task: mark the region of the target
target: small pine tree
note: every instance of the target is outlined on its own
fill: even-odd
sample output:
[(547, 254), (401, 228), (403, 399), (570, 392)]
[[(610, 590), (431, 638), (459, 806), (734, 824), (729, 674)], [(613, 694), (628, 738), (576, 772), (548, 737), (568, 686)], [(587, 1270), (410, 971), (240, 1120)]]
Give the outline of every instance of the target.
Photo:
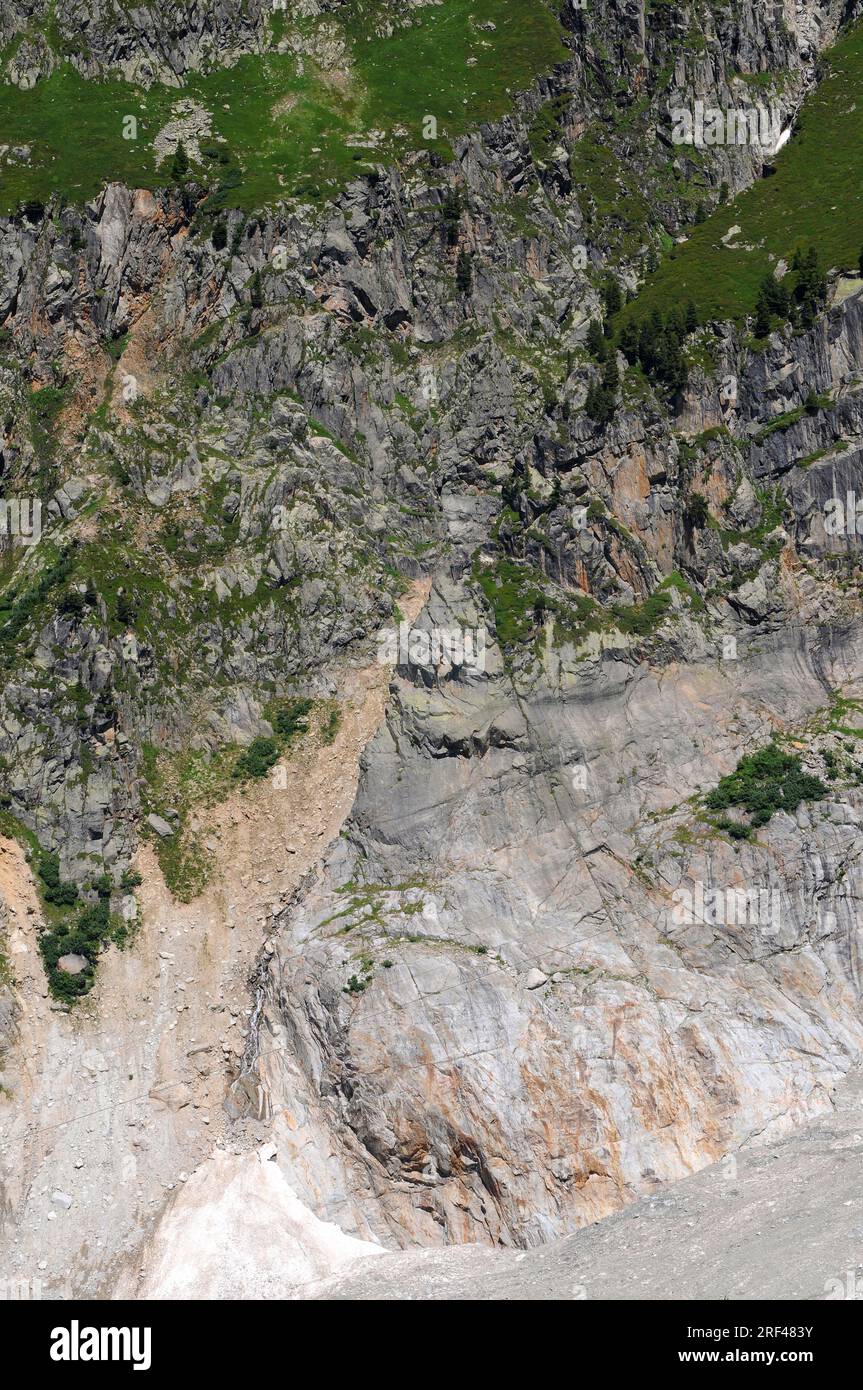
[(133, 627), (137, 619), (137, 608), (134, 602), (125, 591), (120, 591), (117, 596), (116, 605), (116, 614), (118, 623), (127, 627)]
[(765, 296), (761, 294), (758, 299), (753, 330), (754, 336), (760, 339), (768, 336), (771, 328), (771, 312)]
[(677, 316), (669, 316), (667, 324), (659, 332), (655, 341), (654, 358), (654, 370), (656, 377), (672, 390), (681, 390), (686, 383), (687, 371), (681, 348), (684, 329)]
[(709, 519), (709, 509), (706, 497), (698, 492), (694, 492), (688, 501), (685, 512), (685, 520), (690, 529), (704, 529)]
[(634, 365), (638, 360), (639, 354), (639, 330), (635, 322), (631, 321), (623, 326), (620, 334), (619, 346), (630, 365)]
[(585, 402), (585, 410), (588, 415), (595, 423), (604, 428), (612, 420), (614, 413), (614, 399), (601, 383), (595, 383), (588, 390)]
[(522, 492), (528, 488), (529, 480), (526, 464), (522, 458), (516, 458), (510, 476), (502, 485), (502, 495), (505, 503), (513, 512), (520, 513)]
[(189, 171), (189, 159), (183, 143), (181, 139), (177, 144), (172, 164), (171, 173), (172, 182), (179, 185), (185, 181)]
[(584, 408), (587, 415), (594, 420), (598, 420), (601, 409), (600, 398), (601, 388), (599, 383), (592, 383), (588, 388), (584, 404)]
[(85, 600), (83, 594), (75, 590), (71, 590), (62, 595), (58, 603), (58, 611), (63, 614), (72, 617), (82, 617), (85, 607)]
[(594, 319), (590, 321), (585, 341), (587, 349), (596, 360), (603, 361), (607, 354), (607, 347), (603, 330), (598, 320)]
[(602, 295), (607, 316), (611, 317), (618, 312), (621, 307), (622, 299), (620, 288), (617, 281), (613, 277), (609, 276), (604, 283), (602, 290)]
[(759, 298), (763, 299), (769, 311), (786, 318), (788, 312), (790, 297), (788, 289), (784, 283), (769, 272), (763, 279), (760, 287)]
[(810, 326), (815, 320), (818, 310), (822, 308), (826, 302), (827, 282), (825, 273), (820, 269), (817, 251), (811, 247), (805, 256), (795, 255), (794, 267), (797, 271), (797, 282), (794, 292), (795, 299), (799, 305), (801, 320), (804, 326)]
[(687, 303), (685, 313), (685, 330), (688, 335), (693, 332), (699, 327), (699, 319), (697, 309), (691, 298)]
[(654, 371), (657, 361), (657, 356), (662, 336), (662, 319), (658, 311), (654, 310), (649, 318), (641, 324), (639, 339), (639, 357), (644, 370), (649, 375)]
[(472, 257), (467, 251), (461, 250), (458, 255), (456, 271), (456, 280), (458, 291), (463, 295), (467, 295), (471, 292), (473, 281)]
[(609, 357), (602, 374), (602, 385), (606, 391), (610, 393), (613, 399), (616, 399), (616, 395), (619, 385), (620, 377), (617, 362), (616, 353), (612, 352)]
[(442, 203), (442, 217), (448, 244), (453, 247), (458, 239), (458, 231), (463, 209), (459, 190), (455, 188), (447, 190)]
[(260, 271), (255, 271), (251, 279), (250, 290), (250, 304), (253, 309), (259, 309), (263, 307), (263, 291)]
[(665, 330), (666, 334), (670, 334), (673, 338), (681, 342), (686, 335), (686, 317), (685, 310), (680, 306), (675, 306), (669, 313), (666, 322)]
[(605, 364), (601, 379), (589, 387), (585, 402), (586, 413), (599, 425), (604, 428), (613, 418), (616, 407), (617, 392), (619, 384), (619, 375), (615, 353), (612, 353)]

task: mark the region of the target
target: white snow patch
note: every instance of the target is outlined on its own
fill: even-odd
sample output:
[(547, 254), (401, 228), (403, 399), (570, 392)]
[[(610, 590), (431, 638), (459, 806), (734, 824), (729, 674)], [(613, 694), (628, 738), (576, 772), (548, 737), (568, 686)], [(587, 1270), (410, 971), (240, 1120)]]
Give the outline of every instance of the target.
[(302, 1296), (309, 1286), (342, 1272), (362, 1260), (387, 1254), (381, 1246), (346, 1235), (338, 1226), (321, 1220), (298, 1198), (279, 1167), (274, 1146), (268, 1144), (256, 1152), (237, 1156), (218, 1151), (201, 1165), (179, 1191), (155, 1231), (147, 1251), (138, 1296), (145, 1299), (282, 1299)]

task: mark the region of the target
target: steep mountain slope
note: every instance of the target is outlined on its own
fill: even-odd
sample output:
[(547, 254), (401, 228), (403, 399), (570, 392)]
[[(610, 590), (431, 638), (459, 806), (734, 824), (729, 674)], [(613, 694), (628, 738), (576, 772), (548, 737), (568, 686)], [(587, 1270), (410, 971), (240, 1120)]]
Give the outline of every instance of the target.
[(860, 1074), (841, 1085), (829, 1116), (800, 1128), (787, 1138), (748, 1148), (569, 1236), (520, 1252), (471, 1245), (394, 1252), (337, 1237), (301, 1208), (285, 1182), (271, 1143), (239, 1159), (216, 1155), (185, 1188), (143, 1255), (142, 1292), (148, 1297), (235, 1297), (274, 1296), (331, 1300), (679, 1300), (683, 1290), (688, 1299), (859, 1301), (859, 1242)]
[[(227, 969), (252, 973), (248, 1038), (208, 1072), (206, 1106), (226, 1104), (225, 1143), (275, 1142), (282, 1176), (304, 1206), (349, 1234), (393, 1246), (470, 1241), (530, 1247), (613, 1211), (644, 1191), (820, 1113), (861, 1050), (857, 893), (861, 640), (856, 532), (826, 527), (831, 501), (854, 489), (861, 455), (862, 292), (856, 276), (857, 205), (826, 260), (807, 209), (741, 273), (726, 322), (690, 267), (736, 223), (754, 227), (811, 133), (849, 114), (831, 95), (830, 64), (855, 81), (859, 28), (820, 58), (859, 5), (648, 5), (627, 2), (563, 8), (568, 58), (552, 14), (555, 60), (515, 99), (498, 87), (424, 149), (415, 127), (364, 152), (376, 167), (350, 178), (321, 141), (321, 183), (253, 214), (256, 171), (243, 147), (228, 147), (229, 178), (212, 176), (203, 150), (160, 191), (154, 162), (135, 166), (151, 188), (111, 183), (83, 206), (45, 197), (52, 168), (40, 144), (9, 163), (9, 203), (27, 204), (0, 223), (2, 475), (6, 496), (45, 499), (40, 543), (5, 551), (0, 607), (2, 828), (28, 847), (46, 925), (38, 938), (55, 1004), (32, 969), (17, 994), (40, 1016), (29, 1042), (9, 990), (3, 1217), (19, 1263), (42, 1253), (45, 1192), (74, 1180), (75, 1148), (53, 1143), (30, 1116), (55, 1096), (57, 1060), (30, 1077), (22, 1110), (22, 1059), (49, 1033), (51, 1059), (114, 1040), (103, 1107), (114, 1115), (127, 1074), (147, 1076), (137, 1121), (155, 1126), (153, 1179), (166, 1194), (213, 1146), (151, 1090), (166, 1012), (149, 1021), (147, 1049), (117, 1031), (125, 993), (139, 987), (178, 897), (177, 920), (221, 954), (220, 886), (238, 849), (207, 832), (221, 802), (302, 792), (293, 759), (340, 736), (355, 671), (396, 666), (384, 717), (364, 753), (352, 812), (340, 793), (295, 873), (270, 839), (266, 866), (280, 880)], [(199, 72), (215, 54), (263, 62), (261, 10), (195, 6), (172, 26), (94, 26), (90, 56), (57, 40), (74, 29), (73, 5), (18, 13), (41, 74), (27, 98), (119, 68), (167, 120), (160, 82), (240, 82), (244, 68)], [(129, 1190), (104, 1144), (106, 1210), (57, 1245), (76, 1290), (109, 1291), (119, 1262), (152, 1227), (163, 1199)], [(674, 144), (675, 111), (753, 103), (778, 108), (771, 141), (699, 148)], [(321, 24), (294, 8), (281, 35), (286, 57), (341, 72), (342, 50), (321, 54)], [(207, 1016), (202, 1008), (158, 1072), (159, 1085), (180, 1082)], [(758, 784), (751, 769), (711, 802), (703, 799), (742, 757), (775, 741)], [(757, 894), (742, 915), (704, 911), (704, 888)], [(435, 17), (393, 6), (394, 41), (416, 40)], [(377, 98), (370, 69), (346, 123), (368, 129)], [(490, 18), (471, 37), (506, 58), (508, 29)], [(75, 1063), (62, 1073), (69, 1113), (89, 1111)], [(674, 275), (687, 276), (693, 312), (668, 319)], [(420, 632), (395, 651), (379, 635), (416, 616)], [(364, 14), (382, 44), (386, 5)], [(786, 289), (763, 306), (765, 269)], [(99, 148), (89, 171), (98, 184), (111, 167)]]
[[(239, 205), (254, 212), (262, 203), (293, 195), (317, 199), (379, 163), (421, 149), (452, 157), (448, 139), (509, 109), (511, 94), (568, 57), (555, 7), (532, 0), (447, 0), (395, 6), (379, 0), (347, 5), (337, 2), (324, 5), (189, 6), (185, 14), (175, 6), (98, 8), (90, 24), (82, 26), (80, 8), (59, 6), (51, 19), (14, 40), (3, 55), (10, 82), (0, 89), (0, 120), (17, 132), (0, 187), (0, 207), (13, 209), (19, 200), (60, 193), (77, 202), (96, 194), (107, 178), (154, 189), (167, 179), (178, 137), (200, 178), (214, 183), (208, 206)], [(65, 115), (73, 108), (80, 137), (70, 146)]]
[(366, 1264), (318, 1287), (317, 1298), (364, 1299), (649, 1300), (664, 1299), (727, 1300), (859, 1301), (859, 1234), (860, 1076), (839, 1090), (832, 1115), (778, 1143), (746, 1151), (630, 1208), (613, 1218), (531, 1252), (493, 1252), (469, 1246), (460, 1250), (409, 1252)]

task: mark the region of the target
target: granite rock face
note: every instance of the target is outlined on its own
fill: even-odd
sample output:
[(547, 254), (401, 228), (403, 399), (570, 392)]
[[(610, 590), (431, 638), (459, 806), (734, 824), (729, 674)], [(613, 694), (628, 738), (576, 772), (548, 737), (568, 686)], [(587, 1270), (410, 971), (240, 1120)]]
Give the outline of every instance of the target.
[[(517, 101), (513, 114), (458, 141), (453, 165), (422, 159), (351, 182), (331, 203), (224, 216), (224, 245), (195, 215), (204, 190), (148, 192), (111, 185), (83, 209), (59, 206), (0, 221), (0, 316), (12, 347), (0, 363), (3, 482), (24, 495), (44, 487), (47, 535), (69, 565), (45, 602), (39, 546), (24, 559), (12, 614), (26, 618), (0, 694), (0, 789), (4, 805), (80, 885), (100, 866), (119, 878), (148, 824), (141, 797), (150, 750), (207, 754), (273, 732), (265, 711), (272, 694), (333, 695), (348, 669), (378, 662), (382, 631), (397, 643), (386, 717), (365, 752), (353, 813), (289, 902), (273, 902), (252, 981), (252, 1017), (243, 1064), (218, 1078), (231, 1121), (271, 1127), (284, 1177), (301, 1204), (350, 1235), (397, 1245), (473, 1242), (530, 1247), (572, 1230), (759, 1137), (773, 1138), (829, 1107), (832, 1088), (860, 1056), (859, 787), (854, 775), (738, 843), (708, 824), (692, 800), (781, 731), (815, 770), (822, 749), (860, 771), (835, 701), (860, 697), (863, 678), (856, 529), (828, 529), (828, 504), (856, 488), (862, 453), (863, 296), (857, 288), (800, 331), (777, 330), (757, 353), (731, 324), (710, 325), (712, 370), (697, 368), (673, 398), (648, 383), (601, 428), (582, 409), (596, 370), (583, 347), (606, 270), (634, 289), (642, 267), (571, 179), (569, 156), (589, 126), (611, 115), (601, 76), (610, 63), (629, 92), (644, 91), (649, 141), (610, 127), (609, 142), (652, 188), (673, 232), (686, 225), (687, 156), (666, 186), (669, 112), (695, 98), (729, 104), (742, 93), (736, 73), (759, 74), (790, 120), (822, 50), (857, 5), (787, 3), (779, 26), (751, 6), (706, 12), (703, 47), (683, 44), (693, 12), (597, 0), (604, 51), (586, 44), (578, 10), (571, 11), (572, 59)], [(259, 42), (262, 6), (138, 10), (135, 31), (91, 6), (92, 50), (74, 57), (82, 71), (164, 78)], [(756, 178), (770, 150), (720, 149), (703, 170), (711, 198)], [(418, 578), (432, 590), (404, 644), (399, 599)], [(530, 132), (551, 103), (561, 144), (539, 152)], [(13, 5), (0, 36), (22, 32), (35, 9)], [(457, 289), (458, 253), (473, 258), (470, 292)], [(169, 841), (174, 821), (149, 814), (149, 829)], [(56, 8), (61, 29), (81, 16), (69, 3)]]
[[(642, 1192), (703, 1165), (758, 1135), (776, 1135), (828, 1107), (831, 1088), (860, 1055), (860, 794), (848, 792), (773, 820), (756, 845), (737, 849), (704, 833), (686, 803), (777, 730), (801, 725), (825, 704), (825, 688), (860, 688), (861, 633), (852, 623), (828, 635), (797, 626), (768, 636), (769, 623), (738, 661), (720, 662), (715, 652), (653, 671), (612, 649), (571, 667), (555, 662), (530, 685), (491, 669), (480, 681), (443, 681), (431, 691), (406, 671), (393, 686), (386, 726), (371, 745), (354, 814), (323, 875), (285, 920), (266, 974), (256, 1075), (264, 1078), (291, 1175), (345, 1229), (408, 1242), (471, 1241), (531, 1245), (598, 1218)], [(718, 922), (698, 907), (698, 894), (719, 890)]]
[[(267, 21), (274, 7), (259, 0), (236, 6), (227, 0), (186, 0), (170, 5), (158, 0), (130, 8), (103, 0), (64, 0), (53, 6), (45, 0), (12, 0), (0, 22), (0, 36), (5, 42), (19, 34), (19, 44), (8, 66), (11, 79), (26, 89), (49, 74), (58, 62), (68, 58), (85, 76), (96, 77), (110, 71), (142, 84), (158, 79), (178, 86), (184, 75), (209, 63), (219, 63), (248, 51), (258, 50), (268, 35)], [(59, 52), (55, 53), (39, 32), (50, 16), (54, 21)]]
[(682, 1289), (696, 1300), (836, 1301), (854, 1298), (855, 1286), (846, 1270), (854, 1268), (857, 1239), (855, 1217), (861, 1088), (859, 1073), (837, 1092), (833, 1113), (778, 1141), (763, 1143), (665, 1190), (636, 1202), (616, 1216), (529, 1252), (494, 1251), (476, 1246), (394, 1253), (383, 1261), (372, 1259), (316, 1289), (311, 1296), (330, 1300), (385, 1299), (505, 1300), (678, 1300)]
[[(346, 0), (246, 0), (240, 5), (231, 0), (146, 0), (133, 8), (107, 0), (11, 0), (0, 17), (0, 43), (19, 38), (6, 67), (12, 81), (24, 89), (32, 87), (64, 61), (70, 61), (84, 77), (119, 76), (146, 87), (156, 80), (178, 88), (190, 73), (230, 65), (244, 54), (303, 48), (301, 21), (338, 9)], [(383, 6), (384, 23), (388, 9), (397, 24), (420, 0), (407, 5)], [(283, 20), (279, 31), (273, 27), (276, 16)]]

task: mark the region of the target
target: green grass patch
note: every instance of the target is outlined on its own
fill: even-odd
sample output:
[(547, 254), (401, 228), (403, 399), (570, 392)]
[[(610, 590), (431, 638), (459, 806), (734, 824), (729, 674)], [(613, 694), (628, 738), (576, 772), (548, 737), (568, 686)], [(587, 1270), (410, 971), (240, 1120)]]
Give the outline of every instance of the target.
[(313, 708), (313, 700), (302, 697), (282, 701), (265, 708), (265, 715), (271, 723), (278, 737), (288, 743), (300, 734), (308, 732), (308, 717)]
[[(863, 25), (857, 24), (823, 59), (825, 77), (803, 104), (794, 136), (776, 158), (774, 175), (759, 180), (729, 205), (722, 206), (702, 224), (692, 228), (687, 243), (672, 247), (655, 273), (649, 277), (633, 304), (622, 311), (622, 320), (634, 315), (639, 318), (655, 308), (665, 313), (691, 297), (702, 319), (740, 319), (754, 311), (762, 281), (780, 258), (790, 263), (796, 249), (816, 248), (821, 266), (856, 269), (863, 240), (863, 187), (860, 152), (863, 147)], [(735, 225), (741, 226), (737, 249), (722, 245), (721, 238)]]
[[(508, 110), (512, 95), (568, 56), (555, 6), (546, 0), (449, 0), (413, 11), (408, 24), (388, 34), (375, 32), (383, 15), (377, 0), (353, 0), (352, 4), (306, 26), (311, 32), (321, 21), (344, 42), (344, 53), (329, 72), (307, 53), (301, 67), (293, 53), (244, 55), (230, 68), (190, 74), (181, 90), (156, 84), (147, 91), (120, 79), (84, 80), (67, 61), (26, 93), (8, 83), (0, 85), (0, 143), (31, 145), (32, 163), (5, 167), (0, 182), (0, 212), (59, 193), (76, 204), (94, 196), (107, 179), (150, 188), (169, 183), (170, 157), (157, 171), (152, 142), (178, 100), (192, 97), (212, 114), (211, 151), (191, 173), (214, 187), (216, 206), (236, 206), (251, 210), (281, 198), (324, 196), (351, 177), (411, 150), (430, 148), (446, 154), (451, 138)], [(125, 117), (138, 119), (137, 139), (123, 139)], [(426, 140), (425, 117), (438, 120), (437, 140)], [(384, 132), (382, 142), (367, 138), (372, 130)]]
[[(178, 901), (189, 902), (201, 893), (210, 879), (211, 863), (198, 835), (190, 826), (191, 814), (196, 807), (213, 805), (226, 797), (231, 787), (231, 760), (226, 751), (211, 755), (189, 750), (176, 754), (159, 752), (153, 745), (145, 744), (142, 749), (142, 770), (144, 781), (142, 793), (142, 810), (145, 816), (154, 812), (175, 825), (174, 835), (164, 838), (144, 826), (142, 832), (152, 843), (167, 887)], [(169, 817), (168, 810), (177, 813)]]
[[(854, 739), (863, 739), (863, 701), (855, 699), (836, 696), (827, 714), (826, 723), (826, 728)], [(848, 720), (861, 721), (852, 723)]]
[(70, 549), (55, 555), (53, 559), (47, 557), (43, 568), (33, 580), (22, 587), (17, 583), (8, 587), (0, 598), (0, 667), (9, 667), (18, 655), (23, 632), (31, 623), (37, 627), (47, 614), (48, 604), (57, 590), (65, 586), (73, 571), (75, 559), (74, 552)]
[(342, 720), (341, 712), (336, 704), (325, 713), (321, 729), (321, 740), (324, 745), (331, 745), (336, 739)]
[(0, 835), (8, 839), (16, 839), (26, 851), (32, 854), (39, 854), (39, 844), (37, 838), (6, 806), (0, 809)]
[(263, 778), (277, 761), (280, 754), (280, 746), (277, 740), (262, 735), (253, 739), (249, 746), (239, 756), (234, 764), (232, 775), (239, 780)]
[(641, 604), (629, 607), (617, 604), (612, 609), (616, 626), (622, 633), (644, 638), (654, 632), (668, 612), (672, 603), (671, 596), (667, 589), (659, 588)]
[(832, 404), (831, 398), (827, 396), (813, 396), (805, 404), (776, 417), (754, 436), (754, 444), (761, 444), (773, 434), (786, 430), (798, 422), (807, 414), (814, 414), (820, 410), (829, 408)]
[(475, 577), (493, 614), (497, 637), (502, 646), (507, 647), (526, 641), (537, 627), (537, 606), (543, 598), (543, 591), (534, 578), (530, 569), (506, 557), (500, 557), (494, 567), (484, 568), (478, 566), (475, 571)]
[(705, 607), (703, 599), (678, 571), (673, 571), (659, 586), (659, 591), (662, 592), (673, 589), (682, 594), (689, 602), (692, 611), (702, 611)]
[[(501, 555), (492, 566), (482, 567), (476, 562), (473, 574), (492, 612), (498, 641), (505, 650), (534, 640), (539, 641), (548, 620), (552, 621), (554, 641), (559, 645), (570, 643), (578, 647), (594, 632), (618, 632), (638, 638), (651, 637), (672, 607), (672, 588), (685, 595), (693, 612), (704, 608), (703, 600), (678, 572), (669, 575), (642, 603), (633, 605), (615, 604), (603, 609), (589, 594), (549, 591), (543, 574), (531, 566)], [(587, 510), (592, 519), (600, 518), (619, 534), (624, 543), (634, 538), (608, 516), (601, 504), (592, 504)]]

